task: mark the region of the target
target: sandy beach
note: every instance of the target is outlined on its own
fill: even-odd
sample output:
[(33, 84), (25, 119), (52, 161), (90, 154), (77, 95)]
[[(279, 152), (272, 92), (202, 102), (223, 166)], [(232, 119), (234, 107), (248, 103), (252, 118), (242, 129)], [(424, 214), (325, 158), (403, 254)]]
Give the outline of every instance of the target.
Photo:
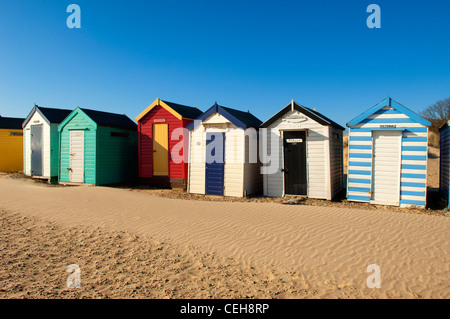
[[(404, 214), (393, 211), (349, 209), (337, 207), (319, 207), (303, 205), (283, 205), (272, 203), (198, 201), (166, 198), (114, 188), (100, 187), (71, 187), (51, 186), (27, 180), (18, 180), (4, 174), (0, 176), (0, 218), (2, 225), (0, 236), (0, 298), (268, 298), (448, 298), (450, 294), (450, 247), (448, 240), (450, 221), (448, 217), (419, 214)], [(68, 289), (66, 266), (77, 263), (81, 269), (82, 289)], [(381, 270), (381, 288), (367, 288), (367, 266), (371, 264), (378, 264)]]

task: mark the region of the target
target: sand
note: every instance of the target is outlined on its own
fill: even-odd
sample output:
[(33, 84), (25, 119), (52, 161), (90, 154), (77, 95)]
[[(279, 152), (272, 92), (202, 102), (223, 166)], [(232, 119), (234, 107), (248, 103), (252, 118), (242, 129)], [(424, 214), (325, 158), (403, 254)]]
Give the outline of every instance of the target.
[[(112, 298), (329, 298), (448, 298), (450, 294), (450, 246), (448, 242), (450, 219), (445, 217), (372, 210), (365, 210), (299, 205), (282, 205), (273, 203), (193, 201), (157, 197), (142, 193), (103, 187), (52, 187), (0, 175), (0, 207), (2, 211), (0, 287), (0, 297), (55, 298), (67, 297)], [(75, 292), (65, 286), (67, 275), (65, 267), (72, 263), (78, 263), (82, 270), (82, 288)], [(381, 288), (369, 289), (365, 283), (369, 274), (366, 270), (369, 264), (378, 264), (381, 270)]]

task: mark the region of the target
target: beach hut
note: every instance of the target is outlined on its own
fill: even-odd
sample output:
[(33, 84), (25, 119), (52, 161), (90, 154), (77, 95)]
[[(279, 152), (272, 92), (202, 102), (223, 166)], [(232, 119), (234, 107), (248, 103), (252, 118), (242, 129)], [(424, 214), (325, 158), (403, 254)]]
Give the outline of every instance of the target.
[[(162, 187), (177, 187), (186, 188), (187, 182), (188, 164), (183, 153), (188, 147), (188, 136), (178, 134), (196, 118), (203, 114), (198, 108), (178, 104), (161, 100), (158, 98), (150, 105), (138, 116), (135, 119), (138, 124), (138, 129), (139, 161), (138, 161), (140, 181), (152, 185)], [(172, 152), (180, 142), (184, 142), (184, 147), (177, 153), (181, 158), (172, 158)]]
[(272, 171), (264, 174), (263, 183), (265, 196), (275, 197), (289, 195), (301, 195), (311, 198), (325, 199), (330, 200), (344, 189), (343, 156), (343, 136), (344, 128), (317, 111), (298, 104), (293, 101), (261, 125), (260, 136), (266, 130), (266, 138), (267, 148), (273, 158), (270, 165), (278, 164)]
[(71, 110), (42, 107), (35, 105), (23, 123), (24, 141), (24, 173), (29, 176), (56, 181), (58, 176), (59, 154), (59, 138), (58, 125), (70, 114)]
[(22, 124), (24, 120), (23, 118), (14, 118), (4, 117), (0, 116), (0, 172), (17, 171), (21, 171), (23, 168), (23, 137)]
[(260, 164), (257, 152), (258, 146), (258, 131), (261, 121), (249, 112), (240, 111), (216, 104), (187, 126), (189, 132), (190, 149), (189, 159), (188, 192), (200, 194), (242, 197), (254, 193), (262, 192), (262, 176), (260, 172)]
[(348, 175), (347, 190), (347, 200), (378, 204), (400, 206), (412, 206), (425, 207), (427, 190), (428, 127), (431, 123), (420, 116), (394, 100), (390, 98), (386, 98), (348, 123), (349, 131)]
[(83, 183), (95, 185), (103, 185), (130, 182), (137, 180), (137, 125), (125, 115), (115, 114), (76, 107), (57, 128), (60, 133), (60, 154), (59, 183)]
[(449, 188), (450, 182), (449, 183), (450, 175), (449, 173), (450, 169), (450, 126), (449, 128), (450, 121), (442, 126), (439, 130), (440, 134), (440, 159), (439, 182), (439, 187), (441, 196), (448, 205), (450, 205), (450, 186)]

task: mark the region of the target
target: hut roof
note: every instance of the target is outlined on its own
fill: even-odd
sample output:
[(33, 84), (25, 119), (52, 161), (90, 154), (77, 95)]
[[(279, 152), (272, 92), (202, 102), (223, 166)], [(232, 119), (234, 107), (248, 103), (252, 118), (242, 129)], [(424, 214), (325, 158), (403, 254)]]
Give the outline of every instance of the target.
[(285, 107), (265, 122), (261, 126), (262, 128), (266, 128), (293, 109), (294, 109), (303, 114), (309, 117), (322, 125), (331, 126), (341, 130), (345, 130), (346, 129), (322, 114), (316, 111), (292, 101), (292, 102)]
[(200, 116), (203, 112), (197, 108), (166, 101), (165, 101), (158, 98), (134, 119), (138, 122), (140, 120), (154, 108), (158, 106), (162, 107), (179, 119), (194, 119)]
[(4, 117), (0, 116), (0, 129), (22, 129), (22, 124), (24, 120), (23, 118), (16, 118)]
[(71, 112), (73, 110), (63, 109), (53, 108), (43, 107), (36, 105), (34, 107), (27, 117), (23, 122), (22, 127), (25, 127), (28, 123), (36, 111), (41, 115), (48, 124), (53, 123), (58, 124), (62, 122)]
[(205, 120), (213, 114), (218, 113), (222, 115), (226, 118), (232, 123), (238, 127), (244, 129), (252, 127), (258, 129), (262, 122), (259, 119), (249, 112), (246, 112), (227, 107), (221, 106), (215, 103), (212, 107), (202, 114), (202, 115), (195, 119), (195, 121), (188, 125), (187, 129), (191, 130), (197, 125), (195, 124)]
[(411, 110), (389, 97), (384, 99), (346, 124), (349, 128), (358, 124), (384, 107), (390, 107), (406, 115), (410, 118), (416, 122), (425, 126), (430, 126), (431, 124), (430, 122)]

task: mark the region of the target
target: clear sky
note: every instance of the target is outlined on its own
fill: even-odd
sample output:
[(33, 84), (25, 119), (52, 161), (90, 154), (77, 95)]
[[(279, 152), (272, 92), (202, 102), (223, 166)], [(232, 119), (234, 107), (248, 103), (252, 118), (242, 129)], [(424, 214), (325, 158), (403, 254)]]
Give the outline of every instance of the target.
[[(26, 117), (35, 103), (42, 106), (66, 108), (82, 107), (124, 114), (133, 118), (158, 97), (169, 101), (198, 107), (204, 111), (217, 102), (222, 105), (251, 112), (264, 122), (293, 99), (300, 104), (313, 108), (343, 125), (388, 95), (413, 110), (419, 111), (439, 100), (450, 96), (450, 0), (407, 1), (393, 0), (318, 0), (314, 1), (176, 0), (135, 0), (131, 1), (91, 0), (0, 0), (0, 116)], [(81, 29), (68, 29), (66, 7), (73, 2), (81, 7)], [(366, 7), (373, 2), (381, 7), (381, 29), (368, 29)]]

